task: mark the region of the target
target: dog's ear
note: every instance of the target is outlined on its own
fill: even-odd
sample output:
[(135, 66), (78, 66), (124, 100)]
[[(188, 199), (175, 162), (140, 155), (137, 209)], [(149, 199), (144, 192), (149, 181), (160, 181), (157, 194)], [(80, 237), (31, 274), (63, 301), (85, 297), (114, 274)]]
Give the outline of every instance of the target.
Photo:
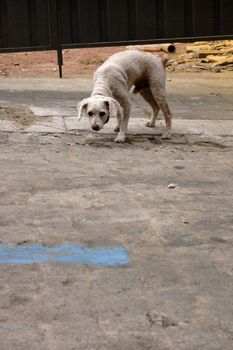
[(114, 99), (110, 97), (108, 98), (106, 98), (104, 102), (107, 104), (108, 104), (109, 114), (112, 117), (117, 117), (117, 115), (121, 115), (122, 111), (121, 112), (121, 107), (119, 103), (119, 102)]
[(86, 109), (86, 108), (88, 104), (87, 100), (86, 99), (82, 100), (77, 106), (78, 114), (78, 120), (79, 120), (81, 119), (83, 114), (83, 110)]

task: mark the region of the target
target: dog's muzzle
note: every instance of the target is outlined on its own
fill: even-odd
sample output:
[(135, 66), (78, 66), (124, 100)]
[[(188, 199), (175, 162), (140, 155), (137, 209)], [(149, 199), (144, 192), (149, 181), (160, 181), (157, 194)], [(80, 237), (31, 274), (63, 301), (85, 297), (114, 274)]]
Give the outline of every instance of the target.
[(92, 128), (93, 130), (97, 131), (101, 130), (100, 129), (99, 125), (95, 124), (97, 125), (93, 125)]

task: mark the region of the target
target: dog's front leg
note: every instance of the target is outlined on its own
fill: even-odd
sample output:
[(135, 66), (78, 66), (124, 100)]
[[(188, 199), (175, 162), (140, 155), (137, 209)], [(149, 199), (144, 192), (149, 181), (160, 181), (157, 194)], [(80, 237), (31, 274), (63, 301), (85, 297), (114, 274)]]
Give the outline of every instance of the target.
[(131, 103), (129, 98), (128, 95), (124, 94), (120, 94), (122, 95), (118, 96), (119, 103), (121, 104), (123, 111), (123, 113), (119, 114), (118, 119), (118, 123), (119, 131), (117, 136), (114, 141), (118, 143), (124, 143), (125, 141), (128, 128), (128, 123), (131, 110)]
[(124, 143), (126, 138), (127, 129), (128, 125), (129, 115), (128, 117), (124, 115), (122, 118), (120, 125), (120, 129), (117, 136), (114, 141), (117, 143)]
[(118, 134), (114, 141), (117, 143), (124, 143), (125, 141), (128, 128), (129, 115), (129, 111), (126, 115), (125, 110), (121, 118), (120, 125), (120, 129)]
[(118, 132), (117, 133), (120, 131), (121, 119), (121, 115), (119, 112), (117, 115), (117, 124), (115, 128), (114, 127), (114, 132)]

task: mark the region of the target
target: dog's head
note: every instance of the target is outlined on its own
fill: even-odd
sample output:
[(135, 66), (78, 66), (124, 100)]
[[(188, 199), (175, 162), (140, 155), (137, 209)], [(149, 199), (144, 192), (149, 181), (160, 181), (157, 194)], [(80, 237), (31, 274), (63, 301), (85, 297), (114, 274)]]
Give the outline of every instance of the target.
[(121, 107), (119, 103), (115, 99), (108, 97), (97, 95), (99, 96), (92, 96), (83, 100), (79, 103), (77, 107), (78, 111), (78, 120), (82, 119), (83, 114), (87, 115), (89, 119), (91, 127), (93, 130), (97, 131), (101, 130), (108, 121), (110, 117), (116, 117), (121, 114)]

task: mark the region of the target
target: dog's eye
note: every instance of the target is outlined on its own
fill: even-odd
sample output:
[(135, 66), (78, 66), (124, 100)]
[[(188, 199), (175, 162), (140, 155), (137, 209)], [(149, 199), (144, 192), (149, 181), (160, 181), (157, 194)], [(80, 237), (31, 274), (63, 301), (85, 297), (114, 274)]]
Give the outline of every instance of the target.
[(100, 117), (104, 117), (105, 116), (105, 112), (100, 112)]
[(90, 117), (93, 115), (93, 112), (89, 111), (88, 114)]

